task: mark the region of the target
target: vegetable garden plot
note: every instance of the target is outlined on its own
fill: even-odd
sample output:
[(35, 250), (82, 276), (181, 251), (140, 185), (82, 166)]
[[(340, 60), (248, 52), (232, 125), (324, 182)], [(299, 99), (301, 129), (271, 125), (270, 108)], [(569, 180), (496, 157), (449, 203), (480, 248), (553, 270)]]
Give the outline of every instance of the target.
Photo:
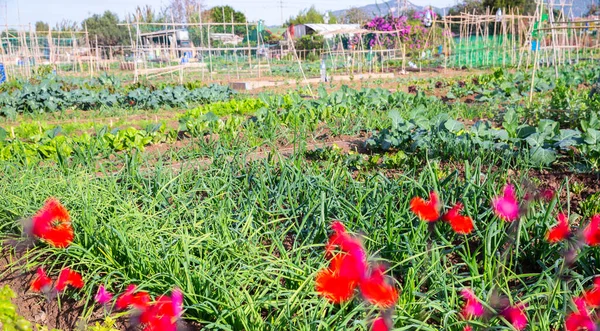
[[(27, 127), (4, 131), (2, 145), (13, 153), (16, 146), (40, 148), (23, 160), (19, 151), (0, 161), (0, 233), (3, 237), (26, 236), (31, 248), (21, 258), (32, 272), (39, 270), (32, 289), (18, 292), (48, 300), (77, 298), (112, 319), (120, 313), (145, 328), (176, 329), (186, 322), (196, 328), (234, 330), (366, 330), (409, 329), (438, 330), (491, 329), (500, 330), (575, 330), (595, 322), (595, 283), (600, 205), (592, 196), (576, 203), (572, 198), (583, 190), (568, 178), (561, 178), (557, 186), (531, 176), (532, 168), (552, 172), (557, 165), (578, 169), (582, 164), (593, 177), (592, 151), (597, 146), (589, 142), (598, 121), (590, 110), (596, 99), (576, 92), (561, 106), (563, 91), (555, 84), (537, 95), (539, 112), (555, 105), (574, 111), (571, 119), (537, 120), (519, 104), (524, 96), (515, 82), (521, 76), (500, 71), (478, 77), (477, 85), (446, 82), (457, 93), (491, 93), (472, 106), (419, 92), (411, 94), (378, 89), (319, 91), (319, 98), (309, 100), (296, 93), (235, 99), (205, 104), (180, 115), (179, 128), (153, 127), (91, 135), (89, 144), (49, 127), (31, 137)], [(146, 138), (161, 140), (179, 131), (194, 141), (194, 147), (181, 151), (183, 160), (201, 155), (213, 161), (198, 169), (170, 169), (168, 164), (152, 163), (142, 151)], [(342, 151), (333, 148), (311, 151), (304, 147), (317, 136), (361, 135), (374, 147), (387, 149), (389, 153)], [(287, 158), (272, 156), (249, 162), (244, 156), (258, 147), (271, 146), (274, 154), (282, 141), (295, 147)], [(112, 155), (122, 156), (125, 166), (118, 172), (97, 178), (95, 160)], [(552, 163), (536, 162), (531, 150), (533, 141), (556, 157)], [(569, 86), (596, 79), (596, 72), (582, 70)], [(68, 146), (72, 152), (51, 151), (44, 158), (41, 151), (53, 146)], [(499, 118), (481, 119), (498, 111), (498, 104), (504, 107)], [(419, 88), (436, 82), (415, 82)], [(367, 138), (366, 129), (376, 133)]]

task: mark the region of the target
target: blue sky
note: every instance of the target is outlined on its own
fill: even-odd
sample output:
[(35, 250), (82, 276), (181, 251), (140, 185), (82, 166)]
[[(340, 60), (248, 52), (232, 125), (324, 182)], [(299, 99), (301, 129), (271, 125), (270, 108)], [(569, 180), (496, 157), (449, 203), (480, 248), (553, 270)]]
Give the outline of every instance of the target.
[[(125, 13), (132, 12), (136, 7), (148, 4), (157, 9), (166, 5), (169, 0), (50, 0), (0, 0), (0, 25), (4, 27), (6, 18), (5, 7), (8, 7), (8, 25), (35, 23), (38, 19), (49, 22), (53, 25), (65, 19), (80, 21), (91, 14), (111, 10), (123, 17)], [(243, 0), (205, 0), (204, 3), (209, 7), (228, 4), (239, 10), (244, 11), (249, 20), (264, 19), (268, 25), (281, 24), (281, 10), (280, 1), (283, 1), (283, 14), (284, 20), (313, 4), (320, 10), (335, 10), (347, 8), (354, 6), (361, 6), (375, 3), (376, 0)], [(412, 0), (413, 4), (422, 5), (445, 6), (456, 4), (456, 0)], [(380, 4), (383, 0), (377, 0)]]

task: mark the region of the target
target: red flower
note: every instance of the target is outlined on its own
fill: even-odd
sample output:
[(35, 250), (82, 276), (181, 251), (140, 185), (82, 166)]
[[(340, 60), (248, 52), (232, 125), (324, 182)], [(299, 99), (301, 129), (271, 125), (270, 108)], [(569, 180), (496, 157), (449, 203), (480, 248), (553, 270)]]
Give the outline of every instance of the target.
[(61, 205), (58, 201), (53, 198), (49, 198), (44, 205), (36, 214), (32, 219), (32, 234), (41, 239), (56, 247), (63, 248), (67, 247), (73, 241), (74, 235), (73, 229), (71, 225), (69, 214), (65, 207)]
[(577, 308), (577, 312), (573, 312), (569, 314), (566, 318), (565, 323), (565, 327), (566, 331), (596, 331), (597, 327), (590, 316), (589, 312), (586, 307), (583, 299), (579, 298), (574, 298), (574, 302)]
[(416, 216), (422, 220), (429, 222), (434, 222), (438, 220), (440, 216), (441, 205), (435, 192), (430, 192), (429, 201), (427, 201), (420, 197), (415, 197), (411, 200), (410, 205), (410, 209)]
[(377, 306), (386, 308), (395, 305), (398, 298), (398, 292), (389, 277), (383, 276), (384, 268), (381, 266), (376, 266), (373, 270), (369, 277), (368, 277), (359, 284), (360, 289), (363, 296), (368, 302)]
[(332, 224), (332, 229), (334, 230), (334, 234), (330, 238), (328, 243), (326, 247), (326, 253), (328, 256), (332, 256), (336, 247), (342, 251), (350, 255), (354, 256), (356, 262), (362, 264), (363, 270), (367, 269), (366, 268), (366, 253), (363, 246), (361, 241), (357, 238), (352, 236), (346, 232), (344, 225), (338, 221), (334, 221)]
[(76, 288), (83, 288), (84, 284), (81, 274), (68, 268), (63, 268), (60, 273), (58, 279), (56, 283), (56, 291), (61, 292), (69, 285)]
[(462, 212), (463, 206), (461, 203), (458, 203), (448, 211), (442, 218), (443, 220), (448, 222), (454, 231), (458, 234), (468, 234), (472, 232), (474, 228), (473, 220), (468, 216), (460, 215), (461, 210)]
[(594, 285), (592, 289), (587, 291), (583, 291), (583, 298), (588, 306), (595, 308), (600, 307), (600, 277), (596, 277), (594, 281)]
[(37, 273), (36, 277), (34, 278), (31, 284), (31, 289), (36, 292), (44, 292), (46, 293), (50, 291), (52, 287), (52, 280), (47, 276), (42, 267), (38, 268), (36, 273)]
[(521, 303), (506, 308), (500, 313), (510, 324), (512, 324), (515, 329), (519, 330), (523, 330), (528, 324), (527, 317), (525, 310), (526, 305)]
[(464, 289), (460, 292), (462, 297), (465, 301), (465, 304), (462, 309), (461, 314), (464, 318), (469, 319), (475, 317), (479, 317), (483, 316), (484, 312), (484, 307), (471, 289)]
[(472, 327), (470, 325), (466, 325), (463, 329), (463, 331), (472, 331)]
[(178, 289), (174, 289), (170, 297), (166, 296), (161, 296), (153, 303), (148, 306), (147, 309), (140, 314), (140, 322), (145, 325), (144, 331), (177, 331), (177, 322), (181, 314), (183, 295)]
[(351, 255), (345, 254), (338, 254), (333, 259), (329, 268), (324, 269), (319, 272), (316, 277), (316, 290), (321, 296), (334, 303), (341, 303), (351, 299), (357, 286), (360, 276), (353, 273), (353, 267), (351, 267), (352, 259)]
[(124, 310), (131, 306), (133, 306), (135, 309), (144, 310), (148, 307), (148, 305), (151, 300), (150, 295), (146, 292), (142, 291), (135, 293), (136, 289), (137, 289), (135, 285), (129, 285), (126, 290), (121, 296), (117, 298), (116, 303), (116, 308), (120, 310)]
[(600, 245), (600, 214), (598, 215), (593, 216), (590, 222), (586, 228), (585, 228), (583, 233), (586, 244), (590, 245), (591, 246), (595, 246)]
[[(336, 220), (332, 225), (334, 233), (330, 238), (326, 248), (326, 256), (333, 256), (329, 267), (320, 271), (316, 277), (316, 291), (322, 296), (334, 303), (340, 303), (351, 299), (360, 280), (364, 279), (366, 271), (366, 253), (359, 239), (348, 234), (343, 224)], [(335, 253), (336, 248), (343, 252)]]
[(552, 243), (556, 243), (561, 241), (567, 239), (571, 234), (568, 222), (568, 219), (565, 214), (559, 212), (558, 217), (558, 224), (552, 227), (548, 232), (546, 237), (547, 237), (548, 242)]

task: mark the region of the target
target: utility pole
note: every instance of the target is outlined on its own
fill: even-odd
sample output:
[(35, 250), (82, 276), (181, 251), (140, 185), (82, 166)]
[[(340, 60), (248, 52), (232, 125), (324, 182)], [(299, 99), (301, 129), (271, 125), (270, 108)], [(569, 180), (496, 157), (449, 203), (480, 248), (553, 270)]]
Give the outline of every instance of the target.
[(282, 27), (284, 25), (283, 14), (283, 0), (280, 0), (280, 7), (281, 19), (281, 23)]

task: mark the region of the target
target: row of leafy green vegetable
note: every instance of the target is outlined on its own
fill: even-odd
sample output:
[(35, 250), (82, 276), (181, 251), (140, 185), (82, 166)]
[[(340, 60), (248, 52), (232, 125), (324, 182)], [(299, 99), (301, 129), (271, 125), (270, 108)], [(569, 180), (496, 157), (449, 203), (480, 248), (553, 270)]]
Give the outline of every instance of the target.
[[(531, 85), (532, 73), (524, 71), (518, 71), (512, 72), (501, 67), (490, 73), (461, 77), (446, 78), (441, 80), (434, 78), (413, 82), (418, 91), (425, 91), (442, 88), (448, 89), (443, 99), (454, 100), (472, 95), (478, 102), (495, 102), (516, 103), (522, 101), (524, 97), (529, 96)], [(559, 88), (563, 89), (552, 98), (554, 98), (552, 106), (557, 107), (565, 107), (559, 102), (567, 98), (565, 89), (574, 90), (581, 85), (589, 86), (597, 82), (600, 77), (600, 68), (581, 64), (573, 67), (564, 67), (559, 69), (557, 77), (554, 68), (543, 68), (537, 71), (533, 83), (534, 91), (543, 97), (549, 95), (544, 93)]]
[(547, 166), (563, 158), (570, 158), (583, 161), (594, 169), (600, 169), (600, 124), (597, 111), (590, 113), (589, 117), (580, 123), (581, 128), (560, 129), (557, 122), (549, 119), (540, 120), (536, 126), (521, 123), (516, 112), (512, 108), (505, 113), (501, 127), (494, 128), (489, 121), (479, 120), (469, 128), (446, 114), (441, 114), (430, 120), (416, 111), (410, 118), (404, 118), (395, 110), (390, 111), (389, 115), (392, 120), (391, 128), (375, 131), (371, 138), (367, 140), (367, 146), (374, 150), (390, 150), (395, 149), (416, 154), (449, 159), (471, 159), (475, 156), (491, 152), (498, 153), (509, 159), (524, 158), (534, 165)]
[(68, 109), (75, 109), (86, 110), (108, 108), (155, 109), (162, 108), (177, 108), (188, 107), (192, 105), (228, 100), (232, 97), (233, 91), (229, 87), (215, 84), (203, 87), (192, 86), (163, 86), (159, 88), (137, 84), (123, 87), (117, 82), (109, 78), (90, 80), (80, 84), (75, 84), (67, 79), (54, 77), (42, 78), (38, 83), (24, 82), (19, 87), (0, 93), (0, 115), (11, 117), (24, 113), (38, 113), (62, 111)]

